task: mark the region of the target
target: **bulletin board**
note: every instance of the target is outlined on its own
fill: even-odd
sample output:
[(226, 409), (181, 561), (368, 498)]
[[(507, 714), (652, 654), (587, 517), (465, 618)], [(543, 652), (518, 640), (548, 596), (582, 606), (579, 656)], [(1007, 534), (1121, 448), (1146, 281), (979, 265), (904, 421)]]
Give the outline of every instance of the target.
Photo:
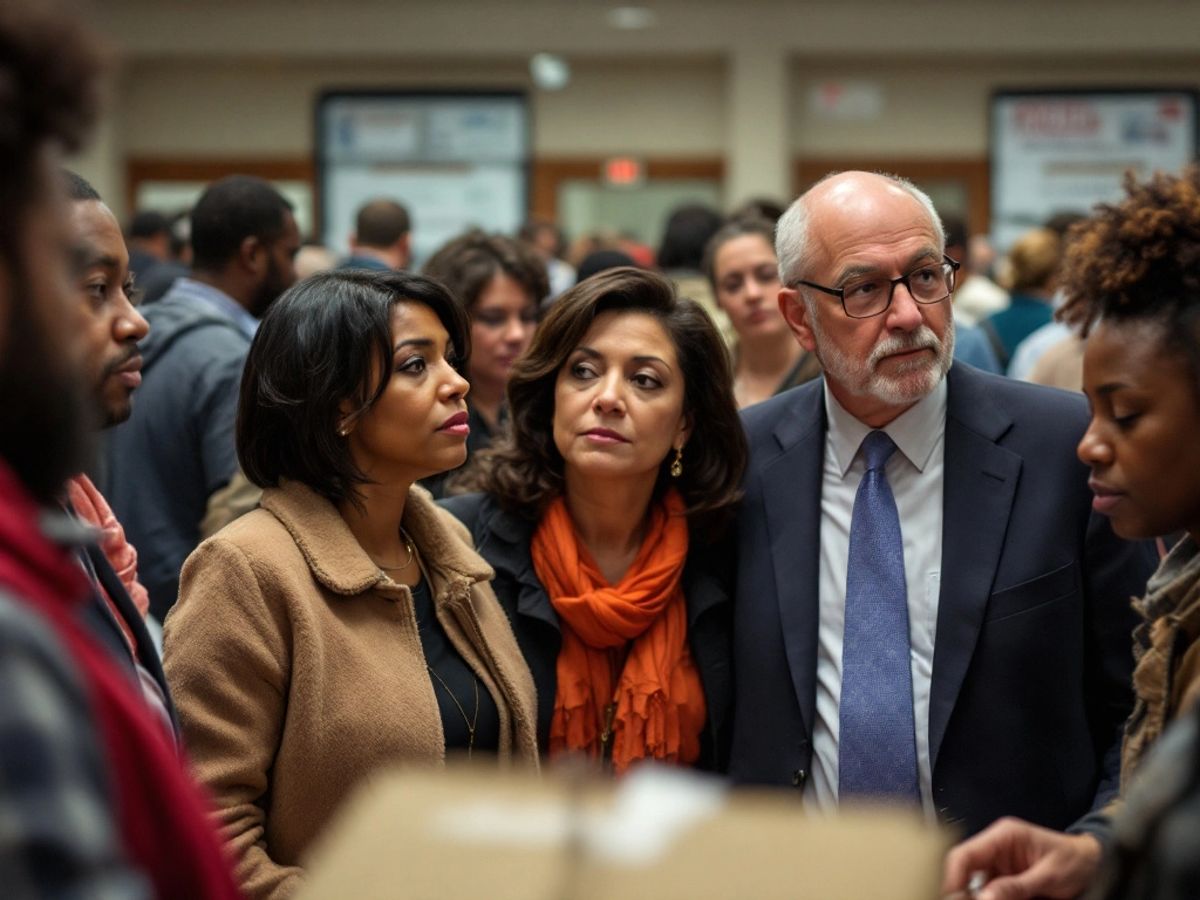
[(1123, 196), (1122, 185), (1125, 172), (1132, 170), (1140, 180), (1157, 171), (1176, 172), (1196, 158), (1198, 126), (1197, 94), (1189, 89), (1002, 91), (992, 95), (990, 112), (991, 224), (993, 242), (1003, 251), (1019, 236), (1059, 212), (1088, 213), (1096, 203), (1117, 201)]
[(515, 232), (527, 215), (530, 187), (530, 126), (527, 99), (522, 92), (379, 92), (337, 91), (324, 93), (317, 101), (315, 140), (319, 235), (334, 252), (347, 253), (357, 210), (366, 201), (380, 197), (394, 198), (408, 209), (413, 220), (412, 245), (414, 267), (419, 265), (447, 240), (474, 225), (489, 231)]

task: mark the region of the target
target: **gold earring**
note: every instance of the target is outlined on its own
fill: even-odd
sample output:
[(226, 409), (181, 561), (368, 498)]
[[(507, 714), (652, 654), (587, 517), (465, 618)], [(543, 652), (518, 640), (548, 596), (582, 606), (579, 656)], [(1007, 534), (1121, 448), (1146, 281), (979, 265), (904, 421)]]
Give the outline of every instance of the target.
[(678, 478), (683, 474), (682, 457), (682, 448), (678, 447), (675, 450), (675, 457), (670, 466), (670, 475), (674, 478)]

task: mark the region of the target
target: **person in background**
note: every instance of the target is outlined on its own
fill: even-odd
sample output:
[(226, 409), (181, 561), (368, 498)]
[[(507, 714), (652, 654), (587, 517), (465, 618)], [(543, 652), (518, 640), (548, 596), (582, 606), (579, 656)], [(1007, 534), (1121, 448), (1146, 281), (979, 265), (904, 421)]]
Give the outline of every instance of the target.
[(191, 270), (190, 221), (190, 211), (182, 211), (168, 218), (168, 249), (167, 256), (156, 264), (150, 266), (136, 278), (143, 303), (147, 305), (159, 301), (170, 289), (177, 278), (190, 276)]
[(211, 185), (198, 201), (192, 213), (194, 276), (177, 280), (167, 296), (142, 310), (152, 330), (141, 348), (143, 367), (139, 401), (129, 419), (107, 435), (103, 492), (140, 555), (140, 576), (150, 595), (152, 613), (161, 621), (176, 598), (180, 565), (200, 541), (200, 527), (211, 495), (230, 482), (237, 465), (233, 434), (238, 385), (246, 354), (260, 317), (281, 292), (295, 281), (293, 261), (301, 242), (290, 204), (266, 181), (245, 176), (230, 176)]
[(1029, 231), (1015, 242), (1008, 255), (1010, 306), (981, 320), (980, 327), (990, 342), (1003, 371), (1007, 371), (1017, 346), (1034, 331), (1052, 321), (1053, 305), (1061, 256), (1062, 241), (1058, 234), (1048, 228)]
[[(1136, 606), (1142, 620), (1133, 634), (1135, 707), (1125, 727), (1120, 769), (1122, 796), (1143, 793), (1141, 804), (1166, 803), (1163, 794), (1185, 790), (1185, 785), (1139, 780), (1144, 757), (1174, 719), (1188, 715), (1200, 701), (1200, 288), (1200, 168), (1192, 166), (1179, 176), (1159, 174), (1142, 184), (1128, 177), (1124, 202), (1101, 205), (1093, 217), (1072, 230), (1062, 277), (1068, 296), (1060, 316), (1085, 334), (1084, 389), (1092, 406), (1091, 422), (1077, 449), (1080, 460), (1090, 468), (1095, 510), (1109, 519), (1115, 532), (1128, 539), (1148, 539), (1179, 532), (1184, 535), (1161, 562)], [(1108, 827), (1081, 834), (1065, 834), (1008, 818), (952, 851), (946, 862), (946, 889), (957, 890), (975, 870), (984, 871), (993, 878), (979, 895), (984, 900), (1037, 897), (1074, 897), (1089, 887), (1108, 844), (1115, 869), (1150, 863), (1136, 849), (1156, 840), (1156, 835), (1117, 826), (1124, 839), (1114, 848)], [(1192, 865), (1189, 888), (1179, 883), (1162, 897), (1195, 896), (1200, 888)], [(1122, 813), (1120, 799), (1095, 818), (1103, 824)], [(1173, 840), (1186, 840), (1186, 824)], [(1148, 892), (1118, 896), (1160, 896)], [(1114, 872), (1109, 883), (1121, 883)]]
[(578, 281), (575, 269), (563, 259), (567, 249), (567, 242), (561, 228), (551, 220), (534, 218), (524, 223), (518, 233), (518, 237), (532, 246), (543, 258), (547, 267), (549, 283), (549, 293), (539, 301), (544, 308), (557, 297)]
[[(93, 536), (61, 513), (62, 485), (86, 465), (93, 414), (106, 407), (90, 395), (98, 383), (95, 321), (81, 303), (76, 278), (95, 277), (86, 240), (77, 246), (80, 206), (67, 204), (59, 161), (63, 153), (78, 151), (96, 116), (102, 68), (96, 40), (55, 3), (0, 4), (0, 178), (0, 470), (0, 823), (0, 869), (5, 897), (27, 900), (44, 897), (123, 898), (171, 897), (222, 900), (238, 896), (199, 791), (186, 774), (172, 742), (147, 708), (135, 682), (80, 620), (90, 589), (77, 553)], [(111, 236), (121, 245), (120, 228), (111, 220)]]
[(138, 282), (142, 281), (153, 267), (171, 260), (171, 239), (170, 222), (167, 216), (156, 210), (140, 210), (134, 214), (129, 223), (126, 236), (126, 244), (128, 248), (130, 270)]
[[(1009, 293), (992, 278), (996, 255), (989, 238), (986, 234), (967, 235), (965, 220), (962, 225), (965, 244), (961, 256), (953, 257), (963, 262), (963, 270), (954, 300), (955, 323), (975, 326), (989, 315), (1004, 309), (1009, 305)], [(954, 233), (948, 222), (947, 235)]]
[(796, 342), (779, 308), (778, 296), (780, 285), (774, 246), (774, 224), (764, 219), (742, 219), (724, 225), (710, 240), (705, 252), (703, 266), (718, 306), (728, 317), (738, 338), (733, 348), (733, 390), (739, 408), (746, 407), (818, 376), (821, 372), (819, 360)]
[(389, 198), (376, 198), (366, 203), (357, 210), (355, 232), (350, 241), (351, 253), (341, 264), (341, 268), (353, 268), (379, 271), (392, 270), (398, 271), (408, 268), (411, 257), (411, 220), (408, 210), (401, 204)]
[(296, 255), (295, 268), (297, 281), (303, 280), (311, 275), (337, 268), (337, 260), (335, 254), (319, 241), (305, 241)]
[[(468, 404), (471, 431), (467, 443), (468, 457), (488, 446), (506, 421), (505, 392), (514, 363), (528, 349), (537, 327), (540, 301), (549, 291), (546, 268), (542, 258), (524, 242), (502, 235), (472, 230), (444, 244), (427, 262), (422, 273), (445, 284), (470, 316), (471, 357), (465, 374), (471, 386)], [(424, 484), (436, 497), (445, 492), (445, 477), (436, 478)]]
[(716, 210), (702, 204), (687, 204), (674, 209), (668, 217), (657, 253), (656, 261), (659, 268), (675, 285), (681, 295), (697, 301), (713, 319), (728, 346), (732, 346), (736, 339), (736, 334), (728, 317), (717, 305), (708, 279), (703, 270), (704, 253), (710, 239), (724, 225), (724, 220)]
[(744, 219), (764, 219), (774, 226), (786, 210), (786, 205), (772, 198), (764, 197), (758, 197), (746, 201), (730, 214), (729, 219), (733, 221)]
[(724, 769), (728, 739), (731, 688), (728, 664), (730, 597), (704, 565), (731, 516), (746, 455), (722, 340), (697, 303), (678, 297), (669, 281), (653, 272), (627, 268), (599, 272), (557, 300), (510, 380), (512, 431), (482, 456), (468, 481), (477, 492), (442, 501), (470, 530), (478, 551), (496, 571), (493, 587), (508, 615), (537, 686), (539, 743), (552, 758), (574, 751), (602, 761), (619, 773), (643, 759)]
[[(964, 311), (956, 293), (953, 299), (953, 312), (955, 323), (954, 359), (971, 365), (978, 369), (996, 374), (1004, 374), (988, 339), (982, 330), (973, 324), (974, 317)], [(964, 260), (967, 252), (967, 235), (965, 223), (961, 217), (943, 217), (946, 240), (945, 254), (956, 261)]]
[[(127, 254), (118, 221), (88, 181), (65, 169), (62, 173), (70, 206), (69, 232), (82, 266), (77, 288), (86, 323), (83, 333), (87, 350), (89, 374), (94, 385), (92, 420), (105, 429), (128, 419), (132, 409), (132, 395), (139, 385), (142, 359), (137, 345), (148, 333), (148, 325), (138, 311)], [(143, 621), (149, 606), (148, 592), (138, 580), (136, 550), (125, 538), (124, 530), (101, 493), (86, 474), (78, 473), (67, 481), (64, 507), (69, 515), (99, 530), (99, 542), (79, 548), (76, 555), (92, 586), (92, 595), (83, 609), (83, 619), (94, 635), (111, 651), (133, 683), (138, 685), (147, 703), (173, 741), (177, 722), (156, 646)]]
[[(1016, 347), (1007, 374), (1011, 377), (1079, 392), (1082, 388), (1082, 342), (1076, 330), (1056, 318), (1032, 332)], [(1046, 221), (1045, 227), (1057, 234), (1061, 240), (1065, 241), (1070, 228), (1086, 217), (1077, 213), (1058, 213)], [(1060, 286), (1056, 291), (1052, 306), (1057, 310), (1066, 299)]]
[(456, 369), (468, 346), (466, 315), (444, 287), (421, 276), (340, 269), (301, 281), (268, 312), (250, 350), (242, 384), (236, 443), (244, 472), (264, 492), (260, 506), (200, 545), (184, 566), (179, 601), (166, 622), (164, 660), (197, 773), (215, 798), (243, 891), (251, 898), (284, 898), (301, 887), (303, 856), (353, 789), (381, 767), (402, 763), (439, 767), (451, 751), (537, 766), (535, 689), (505, 616), (487, 583), (492, 571), (469, 547), (465, 530), (413, 485), (417, 479), (460, 465), (466, 454), (468, 384)]
[(581, 261), (576, 272), (576, 285), (600, 272), (616, 268), (627, 267), (637, 267), (635, 261), (627, 254), (619, 250), (611, 249), (597, 250), (590, 253)]
[(1065, 828), (1110, 798), (1116, 789), (1120, 728), (1132, 704), (1127, 636), (1135, 618), (1124, 602), (1153, 569), (1153, 547), (1120, 541), (1093, 508), (1085, 468), (1071, 453), (1087, 426), (1083, 398), (1011, 381), (952, 362), (955, 262), (945, 256), (941, 224), (929, 197), (907, 181), (865, 172), (842, 172), (822, 180), (794, 203), (776, 228), (784, 313), (798, 341), (821, 358), (825, 376), (743, 411), (751, 453), (737, 525), (733, 643), (734, 717), (730, 771), (736, 781), (793, 788), (810, 808), (825, 810), (868, 800), (906, 805), (973, 834), (1007, 813)]

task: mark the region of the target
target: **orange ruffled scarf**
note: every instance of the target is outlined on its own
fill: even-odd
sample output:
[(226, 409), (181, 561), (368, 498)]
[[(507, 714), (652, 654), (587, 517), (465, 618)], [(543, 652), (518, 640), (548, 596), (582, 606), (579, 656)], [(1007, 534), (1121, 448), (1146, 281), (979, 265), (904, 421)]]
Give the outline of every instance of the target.
[[(586, 548), (580, 545), (563, 498), (556, 499), (547, 510), (534, 535), (531, 548), (535, 570), (561, 620), (563, 640), (557, 663), (557, 691), (550, 733), (550, 755), (572, 750), (599, 757), (606, 707), (614, 702), (611, 763), (618, 774), (636, 761), (647, 758), (688, 765), (698, 759), (706, 709), (701, 681), (688, 649), (686, 606), (680, 582), (689, 544), (683, 499), (672, 489), (652, 512), (648, 530), (635, 560), (617, 586), (608, 585)], [(630, 645), (624, 668), (614, 678), (612, 650)]]

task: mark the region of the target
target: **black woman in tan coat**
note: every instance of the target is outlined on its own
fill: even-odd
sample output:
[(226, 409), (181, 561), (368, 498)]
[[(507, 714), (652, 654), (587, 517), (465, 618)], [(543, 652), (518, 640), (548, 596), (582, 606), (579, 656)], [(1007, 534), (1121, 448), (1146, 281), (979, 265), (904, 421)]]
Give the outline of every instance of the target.
[(466, 452), (466, 383), (456, 370), (466, 346), (466, 318), (442, 286), (415, 275), (338, 272), (315, 276), (289, 290), (266, 315), (252, 346), (242, 381), (237, 440), (242, 469), (264, 490), (261, 506), (202, 543), (183, 567), (180, 598), (165, 626), (165, 666), (180, 712), (188, 752), (215, 801), (243, 890), (253, 898), (286, 898), (302, 883), (304, 853), (349, 793), (378, 770), (389, 765), (441, 766), (448, 752), (536, 768), (536, 702), (533, 682), (489, 583), (493, 570), (471, 549), (465, 529), (412, 483), (461, 464)]

